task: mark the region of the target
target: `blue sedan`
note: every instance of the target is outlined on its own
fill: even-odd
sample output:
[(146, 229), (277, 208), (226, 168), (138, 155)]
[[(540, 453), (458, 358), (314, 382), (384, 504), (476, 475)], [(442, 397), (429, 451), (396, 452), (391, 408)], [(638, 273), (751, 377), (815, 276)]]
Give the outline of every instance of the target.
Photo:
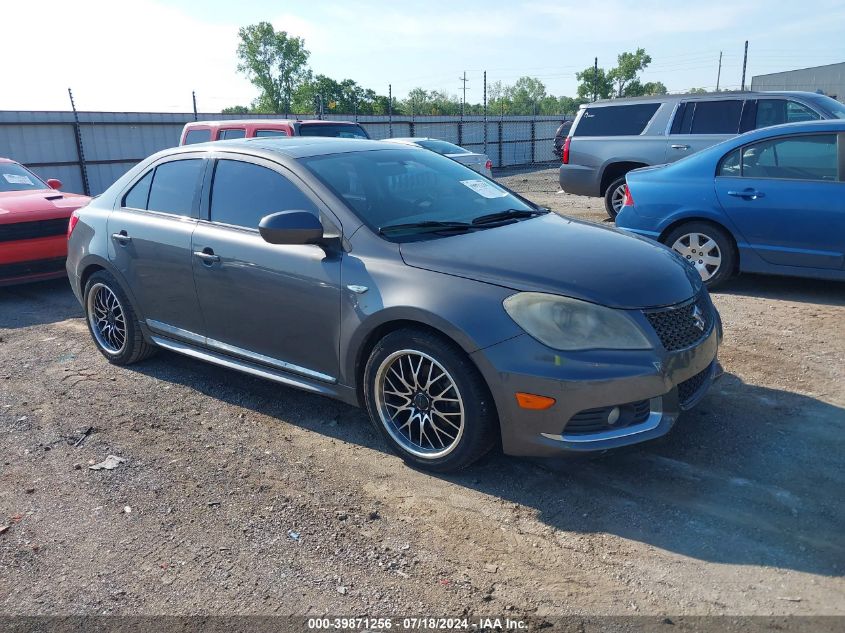
[(709, 288), (723, 282), (739, 271), (845, 281), (845, 121), (817, 121), (776, 126), (748, 133), (702, 151), (676, 163), (640, 169), (628, 173), (626, 202), (616, 219), (617, 227), (660, 241), (685, 257), (697, 270)]

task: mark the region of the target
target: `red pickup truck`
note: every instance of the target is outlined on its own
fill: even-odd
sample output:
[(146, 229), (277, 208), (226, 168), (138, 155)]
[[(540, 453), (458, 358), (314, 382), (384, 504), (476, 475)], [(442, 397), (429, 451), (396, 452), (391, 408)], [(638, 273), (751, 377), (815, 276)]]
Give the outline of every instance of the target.
[(179, 145), (183, 145), (228, 139), (262, 137), (299, 136), (313, 136), (369, 139), (369, 135), (358, 123), (343, 121), (309, 120), (275, 119), (248, 119), (244, 120), (201, 121), (187, 123), (183, 129)]

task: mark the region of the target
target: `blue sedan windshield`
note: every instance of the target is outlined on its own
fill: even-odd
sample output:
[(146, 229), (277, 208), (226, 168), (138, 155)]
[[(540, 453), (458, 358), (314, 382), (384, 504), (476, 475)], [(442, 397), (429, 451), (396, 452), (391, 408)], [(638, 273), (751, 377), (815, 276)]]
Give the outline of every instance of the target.
[(532, 212), (537, 210), (504, 188), (460, 164), (433, 152), (409, 149), (352, 152), (307, 158), (302, 161), (317, 177), (347, 203), (366, 224), (376, 230), (382, 227), (408, 223), (431, 222), (471, 223), (475, 218), (508, 211)]

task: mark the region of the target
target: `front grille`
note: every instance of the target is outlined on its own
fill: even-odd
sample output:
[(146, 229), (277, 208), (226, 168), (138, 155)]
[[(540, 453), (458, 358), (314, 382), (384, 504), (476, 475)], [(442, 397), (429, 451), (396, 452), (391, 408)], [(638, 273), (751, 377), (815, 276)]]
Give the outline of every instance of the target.
[(617, 406), (619, 410), (619, 416), (613, 425), (608, 423), (608, 419), (614, 406), (610, 406), (585, 410), (578, 413), (571, 418), (564, 429), (564, 435), (580, 435), (610, 431), (644, 422), (649, 417), (650, 411), (649, 399)]
[(0, 265), (0, 280), (48, 273), (61, 272), (65, 270), (65, 265), (66, 259), (63, 257), (44, 260), (37, 260)]
[(710, 368), (708, 368), (688, 379), (678, 384), (678, 400), (682, 407), (684, 406), (696, 395), (707, 379)]
[(702, 341), (711, 331), (714, 321), (712, 310), (703, 294), (686, 302), (667, 308), (644, 311), (645, 316), (651, 324), (667, 351), (676, 351), (690, 347)]
[(23, 240), (64, 235), (67, 233), (69, 218), (58, 218), (48, 220), (7, 224), (0, 224), (0, 242)]

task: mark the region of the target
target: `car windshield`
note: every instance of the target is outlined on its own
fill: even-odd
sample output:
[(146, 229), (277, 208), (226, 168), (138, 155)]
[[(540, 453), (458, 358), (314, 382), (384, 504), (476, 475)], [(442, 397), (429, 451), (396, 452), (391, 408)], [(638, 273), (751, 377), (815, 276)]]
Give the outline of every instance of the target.
[(299, 134), (303, 136), (337, 137), (340, 138), (359, 138), (364, 139), (368, 138), (366, 134), (360, 126), (356, 125), (324, 124), (318, 122), (314, 124), (301, 124)]
[[(408, 224), (407, 234), (432, 234), (432, 224), (447, 223), (471, 224), (474, 219), (508, 212), (514, 218), (540, 212), (537, 208), (461, 164), (432, 152), (405, 148), (399, 149), (363, 151), (319, 156), (302, 159), (306, 167), (348, 204), (364, 223), (375, 231)], [(402, 235), (392, 234), (391, 238), (402, 239)], [(419, 224), (427, 224), (423, 231)]]
[(452, 154), (467, 154), (472, 153), (463, 148), (448, 142), (436, 139), (427, 139), (425, 140), (418, 140), (414, 143), (426, 149), (427, 149), (443, 155)]
[(48, 185), (24, 167), (16, 163), (0, 163), (0, 192), (36, 190), (49, 189)]
[(821, 95), (816, 98), (816, 103), (829, 112), (834, 118), (845, 119), (845, 104), (825, 95)]

